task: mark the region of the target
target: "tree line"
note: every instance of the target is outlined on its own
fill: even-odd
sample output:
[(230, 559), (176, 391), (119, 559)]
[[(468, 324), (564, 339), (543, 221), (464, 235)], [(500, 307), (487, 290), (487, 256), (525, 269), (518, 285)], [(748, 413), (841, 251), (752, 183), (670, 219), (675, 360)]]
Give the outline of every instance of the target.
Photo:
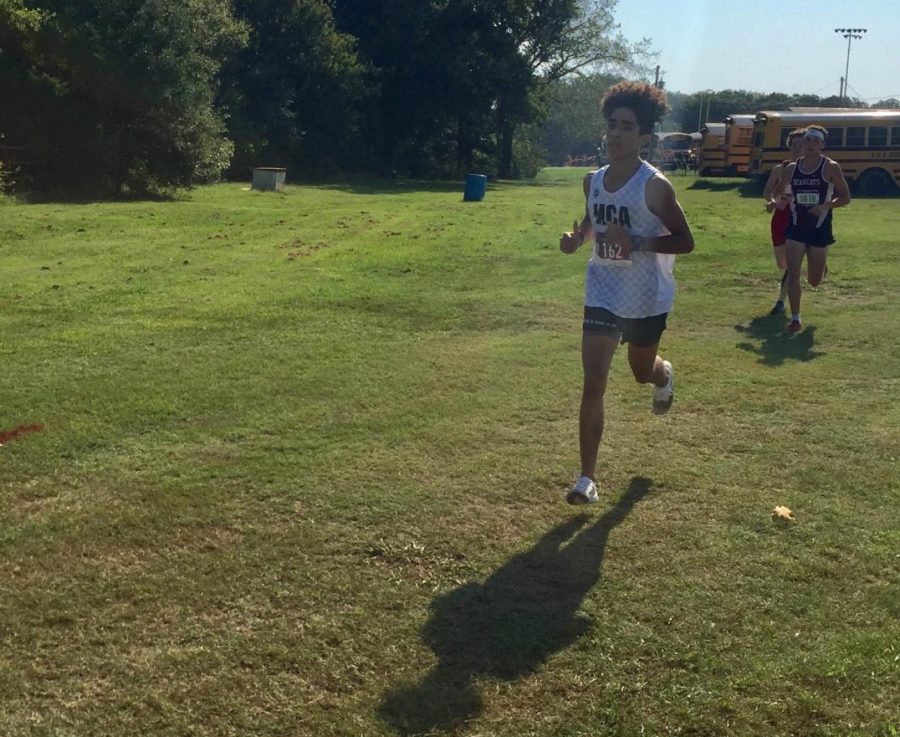
[[(726, 116), (737, 114), (752, 114), (766, 110), (776, 111), (794, 108), (838, 108), (843, 107), (885, 109), (900, 109), (900, 101), (894, 98), (887, 98), (870, 105), (859, 99), (846, 100), (837, 96), (820, 97), (813, 94), (764, 93), (728, 89), (719, 91), (707, 90), (691, 94), (667, 91), (669, 111), (659, 127), (661, 131), (698, 132), (705, 122), (723, 122)], [(560, 80), (555, 86), (554, 95), (555, 103), (542, 127), (543, 135), (542, 140), (548, 163), (563, 164), (569, 158), (582, 158), (596, 155), (597, 145), (604, 132), (595, 101), (600, 99), (604, 91), (619, 78), (614, 76), (595, 74)]]
[[(0, 191), (9, 181), (9, 170), (17, 165), (28, 187), (111, 192), (152, 192), (213, 181), (223, 176), (246, 180), (253, 166), (286, 166), (292, 179), (316, 180), (353, 173), (423, 177), (455, 177), (472, 170), (498, 177), (531, 177), (542, 164), (594, 152), (603, 133), (598, 104), (604, 90), (624, 76), (646, 78), (651, 57), (647, 41), (629, 43), (615, 25), (616, 0), (0, 0)], [(690, 95), (670, 94), (669, 129), (696, 130), (702, 103), (710, 121), (729, 114), (799, 105), (838, 105), (834, 98), (728, 91)]]
[(0, 160), (21, 162), (32, 186), (141, 192), (193, 185), (225, 176), (247, 179), (252, 166), (285, 165), (293, 178), (318, 178), (349, 172), (439, 177), (474, 169), (505, 178), (533, 174), (543, 161), (539, 125), (552, 105), (552, 87), (570, 75), (605, 64), (629, 67), (644, 54), (644, 46), (630, 44), (616, 31), (611, 0), (0, 0)]

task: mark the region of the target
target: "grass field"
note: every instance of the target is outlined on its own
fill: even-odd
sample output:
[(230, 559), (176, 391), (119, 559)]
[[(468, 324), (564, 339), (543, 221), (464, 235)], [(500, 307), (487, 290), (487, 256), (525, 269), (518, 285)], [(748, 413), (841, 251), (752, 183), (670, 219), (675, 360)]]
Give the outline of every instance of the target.
[[(824, 736), (900, 735), (900, 506), (898, 502), (900, 211), (897, 199), (859, 200), (837, 213), (828, 279), (803, 297), (804, 332), (788, 338), (782, 320), (766, 316), (778, 288), (761, 198), (744, 194), (738, 181), (672, 176), (695, 233), (696, 251), (678, 260), (679, 292), (661, 350), (677, 367), (676, 405), (664, 419), (650, 413), (650, 389), (633, 382), (622, 354), (615, 361), (608, 395), (600, 504), (587, 510), (562, 503), (576, 472), (583, 253), (562, 256), (557, 239), (580, 213), (580, 170), (554, 170), (530, 183), (492, 183), (482, 203), (462, 203), (462, 185), (289, 187), (285, 194), (252, 193), (239, 184), (203, 188), (168, 202), (0, 205), (0, 431), (24, 430), (0, 449), (0, 736), (138, 736), (268, 737), (449, 734), (486, 737), (643, 735)], [(792, 508), (795, 522), (773, 521), (776, 504)]]

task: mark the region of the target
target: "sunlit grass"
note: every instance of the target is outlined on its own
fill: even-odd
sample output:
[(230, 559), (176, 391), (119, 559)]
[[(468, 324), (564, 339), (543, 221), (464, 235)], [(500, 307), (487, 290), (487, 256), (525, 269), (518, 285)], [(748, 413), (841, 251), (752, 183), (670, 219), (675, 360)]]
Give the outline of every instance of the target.
[[(291, 187), (281, 196), (225, 185), (200, 189), (170, 202), (4, 205), (0, 219), (0, 354), (3, 360), (0, 430), (42, 425), (0, 447), (0, 735), (390, 735), (442, 731), (463, 735), (887, 735), (898, 726), (898, 514), (896, 305), (900, 211), (893, 200), (859, 200), (837, 213), (828, 280), (804, 296), (805, 332), (789, 338), (767, 313), (778, 287), (760, 197), (744, 196), (740, 181), (672, 176), (698, 239), (696, 252), (678, 260), (679, 291), (662, 348), (678, 370), (677, 403), (665, 419), (651, 416), (649, 390), (634, 383), (621, 355), (613, 367), (601, 461), (603, 501), (585, 513), (561, 502), (576, 471), (583, 255), (560, 255), (557, 238), (580, 212), (580, 170), (547, 170), (536, 183), (491, 183), (483, 203), (462, 203), (462, 187), (434, 184)], [(796, 523), (776, 523), (769, 514), (780, 503), (794, 510)]]

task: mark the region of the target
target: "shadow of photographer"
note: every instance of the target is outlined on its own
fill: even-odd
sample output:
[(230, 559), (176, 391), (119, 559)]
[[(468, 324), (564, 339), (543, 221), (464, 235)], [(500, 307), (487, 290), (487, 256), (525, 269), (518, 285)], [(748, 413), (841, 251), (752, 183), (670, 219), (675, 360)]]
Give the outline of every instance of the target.
[(602, 563), (609, 535), (651, 488), (651, 480), (636, 476), (618, 502), (590, 526), (584, 527), (591, 518), (584, 513), (551, 529), (530, 549), (514, 557), (481, 584), (471, 582), (433, 600), (431, 614), (422, 631), (423, 641), (434, 651), (439, 661), (419, 684), (391, 689), (384, 697), (380, 710), (381, 717), (402, 735), (416, 735), (458, 727), (481, 712), (482, 700), (476, 686), (477, 679), (484, 676), (512, 681), (534, 672), (548, 657), (572, 644), (590, 628), (590, 618), (579, 611), (582, 601), (600, 579)]
[(815, 343), (815, 326), (807, 327), (797, 334), (785, 333), (785, 322), (782, 315), (756, 317), (747, 325), (735, 325), (735, 331), (759, 342), (758, 344), (746, 341), (737, 343), (737, 347), (757, 355), (761, 364), (769, 366), (778, 366), (789, 360), (807, 362), (824, 355), (824, 352), (812, 350)]

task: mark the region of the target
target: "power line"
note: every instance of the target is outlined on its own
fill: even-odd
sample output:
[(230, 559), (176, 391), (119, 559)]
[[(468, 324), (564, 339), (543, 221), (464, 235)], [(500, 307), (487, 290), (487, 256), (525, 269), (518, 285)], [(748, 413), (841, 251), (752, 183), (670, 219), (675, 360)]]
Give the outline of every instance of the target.
[[(853, 88), (845, 80), (845, 85), (851, 89), (852, 89), (855, 94), (857, 97), (857, 99), (861, 99), (858, 92)], [(848, 98), (849, 100), (849, 95)]]
[[(808, 94), (816, 94), (821, 91), (829, 88), (833, 86), (834, 82), (834, 80), (826, 85), (818, 89), (813, 91)], [(838, 80), (839, 84), (839, 86), (842, 81), (842, 79)]]

